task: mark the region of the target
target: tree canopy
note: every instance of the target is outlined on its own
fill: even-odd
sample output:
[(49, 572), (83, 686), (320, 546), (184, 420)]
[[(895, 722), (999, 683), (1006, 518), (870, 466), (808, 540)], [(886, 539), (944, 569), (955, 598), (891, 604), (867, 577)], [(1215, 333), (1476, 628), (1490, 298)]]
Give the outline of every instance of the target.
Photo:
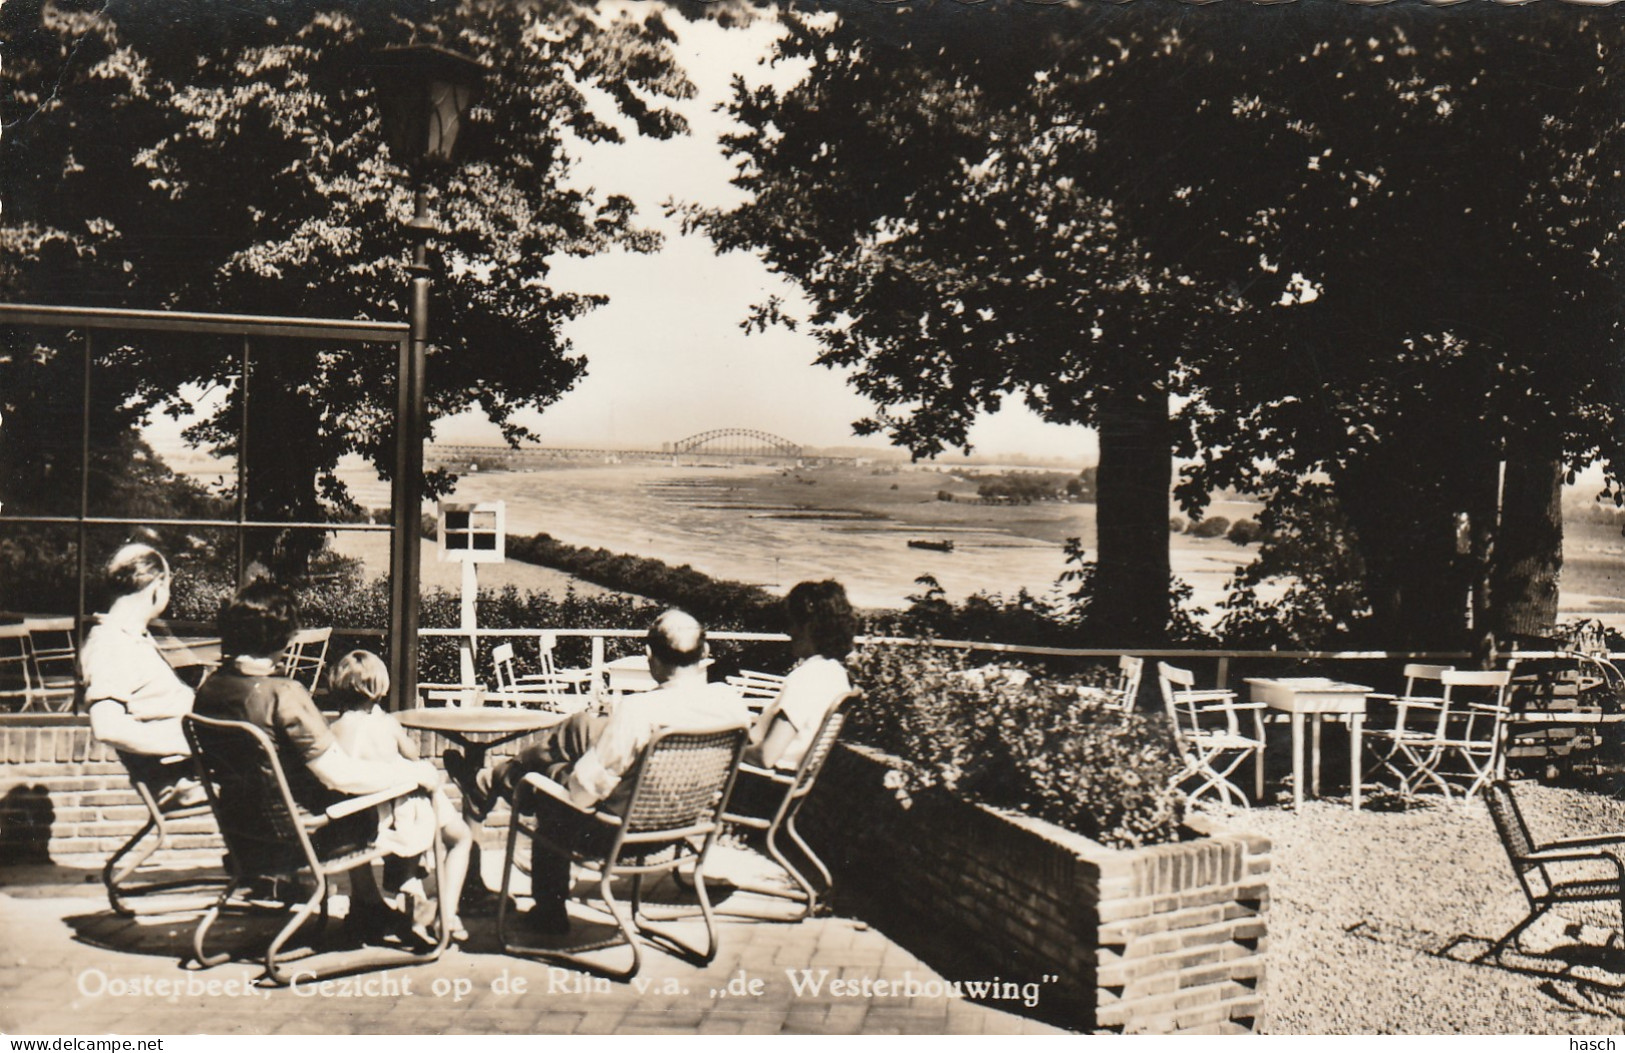
[[(1555, 5), (1470, 10), (1307, 3), (1259, 7), (840, 8), (838, 15), (787, 13), (782, 55), (809, 63), (807, 79), (785, 92), (739, 90), (733, 110), (750, 130), (728, 140), (753, 200), (732, 211), (690, 214), (726, 248), (751, 248), (806, 289), (823, 363), (847, 366), (879, 412), (859, 429), (881, 430), (920, 455), (964, 442), (973, 417), (1016, 394), (1049, 419), (1101, 429), (1098, 613), (1140, 638), (1166, 618), (1167, 466), (1173, 453), (1195, 460), (1178, 493), (1193, 512), (1221, 485), (1266, 494), (1280, 522), (1328, 508), (1360, 552), (1365, 601), (1321, 597), (1395, 641), (1458, 644), (1468, 580), (1493, 574), (1496, 466), (1506, 459), (1509, 494), (1521, 470), (1618, 457), (1620, 117), (1619, 16)], [(1475, 534), (1469, 558), (1455, 558), (1458, 515), (1468, 514)], [(1500, 560), (1516, 553), (1518, 507), (1503, 524)], [(1553, 548), (1530, 524), (1521, 555)], [(757, 321), (785, 321), (782, 304), (766, 304)], [(1316, 479), (1330, 482), (1306, 501), (1297, 492)]]
[[(585, 369), (561, 329), (604, 299), (551, 288), (551, 259), (616, 249), (651, 250), (659, 238), (635, 224), (633, 202), (615, 193), (570, 189), (571, 141), (619, 140), (622, 120), (641, 134), (664, 137), (686, 132), (685, 120), (667, 104), (693, 92), (671, 54), (672, 35), (656, 9), (602, 18), (586, 4), (485, 0), (283, 0), (225, 4), (164, 0), (14, 0), (0, 7), (5, 125), (0, 161), (7, 206), (0, 221), (0, 288), (14, 301), (387, 320), (404, 319), (411, 188), (384, 147), (365, 63), (376, 48), (413, 42), (445, 44), (482, 59), (490, 68), (483, 96), (467, 122), (465, 161), (437, 182), (441, 261), (436, 278), (427, 394), (431, 419), (479, 406), (513, 438), (515, 409), (546, 406), (572, 385)], [(277, 519), (320, 518), (350, 503), (333, 470), (342, 455), (360, 452), (384, 472), (391, 450), (394, 356), (320, 347), (256, 347), (250, 388), (247, 456), (254, 515)], [(188, 392), (225, 392), (191, 434), (226, 455), (235, 454), (240, 392), (237, 348), (130, 338), (98, 355), (94, 410), (100, 444), (155, 412), (186, 413)], [(51, 504), (51, 464), (76, 460), (77, 425), (62, 430), (60, 414), (76, 403), (77, 365), (49, 336), (31, 332), (0, 347), (0, 394), (9, 442), (0, 445), (13, 511)]]

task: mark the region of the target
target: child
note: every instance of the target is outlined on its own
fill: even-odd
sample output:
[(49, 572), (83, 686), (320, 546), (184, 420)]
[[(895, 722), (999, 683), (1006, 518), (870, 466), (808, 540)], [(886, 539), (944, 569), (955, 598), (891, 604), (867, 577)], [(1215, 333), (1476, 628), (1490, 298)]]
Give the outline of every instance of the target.
[[(342, 712), (331, 728), (344, 752), (361, 760), (420, 759), (416, 745), (397, 721), (377, 703), (389, 694), (390, 684), (387, 668), (376, 654), (358, 649), (341, 658), (330, 675), (329, 703)], [(455, 911), (470, 862), (472, 833), (442, 789), (436, 789), (428, 799), (418, 795), (378, 805), (378, 845), (404, 860), (419, 857), (429, 850), (437, 830), (446, 848), (445, 873), (439, 876), (445, 901)], [(422, 881), (423, 869), (418, 865), (415, 874), (400, 884), (400, 891), (425, 904), (427, 900)], [(445, 919), (452, 940), (465, 941), (468, 936), (455, 912)]]

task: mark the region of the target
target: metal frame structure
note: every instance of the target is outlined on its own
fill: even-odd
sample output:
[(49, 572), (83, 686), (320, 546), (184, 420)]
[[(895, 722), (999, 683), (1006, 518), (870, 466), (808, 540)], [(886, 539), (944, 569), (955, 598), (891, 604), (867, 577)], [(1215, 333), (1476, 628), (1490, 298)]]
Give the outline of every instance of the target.
[(62, 516), (0, 514), (0, 523), (77, 526), (78, 589), (76, 623), (82, 631), (86, 618), (86, 534), (91, 526), (134, 526), (154, 522), (150, 517), (93, 516), (89, 507), (91, 396), (97, 331), (151, 331), (240, 337), (243, 401), (238, 443), (246, 436), (251, 352), (254, 338), (325, 340), (359, 344), (391, 343), (398, 348), (391, 524), (259, 521), (247, 518), (247, 470), (243, 458), (238, 458), (236, 519), (169, 519), (167, 525), (229, 529), (237, 532), (237, 577), (243, 575), (243, 531), (256, 528), (391, 532), (389, 660), (398, 698), (414, 698), (416, 693), (419, 556), (417, 538), (422, 491), (426, 342), (422, 324), (226, 314), (0, 303), (0, 324), (82, 331), (82, 359), (79, 514)]

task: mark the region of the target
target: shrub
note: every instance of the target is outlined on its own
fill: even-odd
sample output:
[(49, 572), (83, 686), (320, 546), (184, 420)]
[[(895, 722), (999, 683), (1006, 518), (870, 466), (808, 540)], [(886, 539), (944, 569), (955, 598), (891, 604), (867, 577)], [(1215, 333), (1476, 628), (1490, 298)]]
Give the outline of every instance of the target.
[(1237, 545), (1247, 545), (1261, 540), (1263, 532), (1262, 528), (1257, 521), (1249, 519), (1242, 519), (1232, 523), (1226, 535), (1226, 539)]
[(1223, 537), (1229, 529), (1231, 524), (1227, 518), (1220, 516), (1215, 516), (1192, 523), (1187, 532), (1192, 536), (1206, 539)]
[(1125, 715), (1074, 682), (1063, 683), (1047, 676), (967, 678), (961, 654), (924, 647), (867, 647), (852, 659), (853, 680), (865, 689), (865, 702), (852, 713), (847, 726), (850, 738), (897, 755), (907, 763), (910, 780), (917, 787), (939, 786), (967, 798), (1026, 812), (1112, 846), (1126, 848), (1178, 840), (1185, 799), (1168, 785), (1180, 768), (1164, 722), (1137, 714)]
[(1176, 534), (1182, 534), (1188, 525), (1186, 520), (1182, 516), (1175, 515), (1170, 517), (1169, 522), (1169, 528), (1171, 533)]
[(955, 501), (955, 496), (952, 492), (945, 490), (938, 490), (936, 496), (936, 501), (951, 503)]

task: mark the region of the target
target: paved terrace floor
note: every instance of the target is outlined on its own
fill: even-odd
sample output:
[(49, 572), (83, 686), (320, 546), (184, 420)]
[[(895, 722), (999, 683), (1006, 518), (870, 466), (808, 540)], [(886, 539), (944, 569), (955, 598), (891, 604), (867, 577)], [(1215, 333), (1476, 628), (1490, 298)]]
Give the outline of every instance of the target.
[[(1058, 1029), (992, 1004), (978, 1004), (930, 990), (941, 976), (881, 933), (849, 918), (821, 918), (790, 924), (721, 918), (719, 953), (704, 969), (650, 948), (635, 984), (596, 980), (586, 973), (502, 954), (495, 943), (495, 918), (467, 918), (471, 940), (434, 963), (360, 975), (371, 993), (355, 993), (338, 981), (328, 991), (254, 987), (260, 966), (234, 961), (206, 971), (186, 971), (179, 962), (189, 951), (194, 919), (178, 915), (129, 921), (112, 914), (89, 875), (58, 872), (0, 890), (0, 1031), (16, 1034), (375, 1034), (379, 1033), (660, 1034), (668, 1033), (991, 1034), (1058, 1033)], [(864, 980), (900, 982), (894, 992), (863, 994)], [(926, 987), (924, 994), (906, 994), (910, 979)], [(195, 987), (219, 981), (215, 996)], [(751, 980), (759, 981), (754, 994), (738, 992)], [(790, 974), (812, 980), (798, 990)]]

